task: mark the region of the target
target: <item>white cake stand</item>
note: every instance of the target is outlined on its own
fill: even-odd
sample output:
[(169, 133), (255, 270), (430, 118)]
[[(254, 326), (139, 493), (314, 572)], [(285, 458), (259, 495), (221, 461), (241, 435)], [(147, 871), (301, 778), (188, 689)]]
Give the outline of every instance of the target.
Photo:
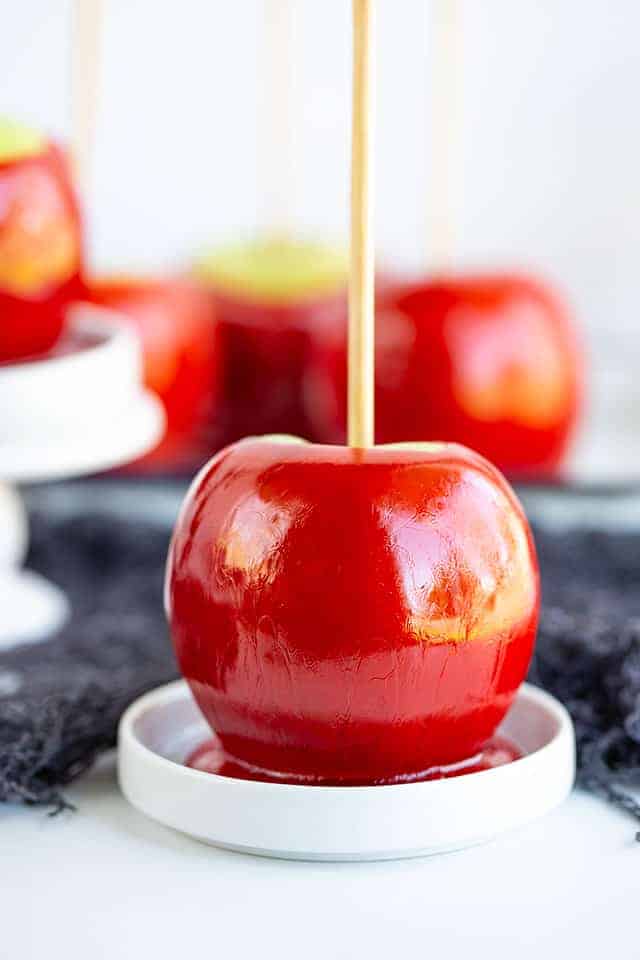
[(28, 545), (26, 514), (15, 483), (43, 481), (92, 473), (125, 463), (150, 450), (161, 436), (165, 418), (159, 401), (142, 387), (141, 348), (135, 334), (110, 311), (80, 303), (71, 309), (66, 334), (56, 348), (44, 357), (25, 362), (0, 366), (0, 649), (15, 644), (43, 640), (62, 625), (68, 615), (68, 604), (64, 593), (36, 573), (21, 569)]

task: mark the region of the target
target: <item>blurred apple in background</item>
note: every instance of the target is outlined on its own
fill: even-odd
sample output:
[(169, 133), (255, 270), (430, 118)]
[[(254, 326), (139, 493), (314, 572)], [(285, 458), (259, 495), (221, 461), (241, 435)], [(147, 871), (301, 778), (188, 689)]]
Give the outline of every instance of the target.
[[(388, 288), (378, 293), (376, 317), (376, 438), (379, 443), (410, 440), (447, 440), (459, 442), (480, 452), (513, 478), (548, 479), (555, 477), (566, 453), (578, 418), (581, 393), (581, 357), (565, 306), (545, 285), (523, 275), (482, 274), (446, 277)], [(316, 430), (338, 442), (344, 438), (346, 415), (346, 338), (339, 335), (316, 355), (321, 367), (313, 370), (308, 402)]]
[(159, 396), (165, 408), (167, 419), (167, 431), (161, 444), (136, 464), (134, 469), (188, 471), (198, 467), (210, 456), (217, 443), (216, 431), (217, 401), (219, 381), (219, 359), (218, 330), (210, 297), (194, 283), (182, 278), (123, 277), (93, 279), (89, 286), (89, 301), (118, 312), (132, 324), (142, 339), (145, 385)]
[(348, 261), (344, 251), (310, 242), (282, 240), (277, 238), (220, 249), (202, 257), (196, 263), (195, 274), (211, 290), (220, 329), (221, 351), (224, 357), (221, 419), (224, 444), (249, 434), (270, 433), (292, 433), (308, 437), (314, 434), (304, 397), (306, 373), (315, 336), (338, 322), (344, 328)]
[(66, 306), (81, 293), (82, 235), (80, 216), (66, 160), (61, 150), (37, 132), (14, 122), (0, 118), (0, 362), (15, 361), (46, 351), (54, 344), (62, 332)]

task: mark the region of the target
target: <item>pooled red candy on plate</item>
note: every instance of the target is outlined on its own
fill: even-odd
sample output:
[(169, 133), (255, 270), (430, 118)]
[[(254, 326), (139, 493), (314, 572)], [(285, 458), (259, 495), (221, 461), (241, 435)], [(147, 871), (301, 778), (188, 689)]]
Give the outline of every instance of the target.
[(252, 771), (304, 783), (349, 784), (400, 782), (419, 778), (432, 769), (474, 757), (502, 720), (528, 670), (540, 608), (538, 569), (532, 537), (518, 500), (500, 473), (482, 457), (456, 444), (400, 444), (362, 449), (310, 444), (289, 437), (244, 440), (218, 453), (194, 480), (175, 528), (167, 568), (166, 605), (178, 661), (198, 703), (229, 758)]
[(338, 316), (345, 327), (347, 261), (343, 252), (314, 243), (273, 239), (224, 248), (202, 257), (196, 265), (196, 275), (211, 291), (220, 327), (221, 347), (225, 360), (221, 402), (223, 442), (228, 443), (247, 435), (266, 433), (292, 433), (308, 437), (313, 435), (304, 395), (314, 339)]
[(135, 464), (135, 468), (172, 470), (199, 467), (208, 457), (213, 449), (219, 385), (220, 359), (216, 318), (209, 296), (194, 283), (184, 278), (137, 278), (124, 276), (92, 280), (89, 291), (90, 301), (120, 313), (135, 329), (142, 341), (145, 385), (158, 395), (164, 406), (167, 420), (166, 434), (159, 446)]
[[(454, 276), (386, 289), (378, 299), (376, 318), (376, 438), (379, 443), (430, 438), (453, 440), (479, 451), (510, 476), (528, 478), (553, 477), (562, 465), (579, 416), (582, 378), (581, 358), (569, 317), (563, 303), (541, 283), (521, 275)], [(344, 336), (326, 348), (313, 378), (319, 386), (313, 413), (317, 430), (338, 440), (344, 437), (346, 414), (346, 341)]]
[(63, 329), (66, 307), (81, 294), (82, 242), (80, 216), (65, 157), (57, 147), (34, 131), (0, 118), (0, 362), (16, 361), (45, 352), (55, 344)]

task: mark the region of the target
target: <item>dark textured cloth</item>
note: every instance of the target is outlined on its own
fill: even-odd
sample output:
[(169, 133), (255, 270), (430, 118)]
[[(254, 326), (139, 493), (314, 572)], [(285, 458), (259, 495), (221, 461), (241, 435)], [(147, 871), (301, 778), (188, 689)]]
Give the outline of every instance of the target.
[(640, 806), (628, 792), (628, 787), (640, 787), (640, 534), (592, 532), (549, 533), (538, 530), (536, 534), (543, 584), (543, 599), (539, 635), (529, 679), (552, 692), (567, 706), (575, 724), (578, 752), (578, 783), (607, 798), (640, 820)]
[(52, 521), (37, 515), (32, 518), (32, 543), (29, 566), (46, 574), (68, 592), (74, 616), (60, 634), (47, 642), (0, 652), (0, 800), (59, 805), (63, 803), (61, 788), (88, 768), (100, 752), (114, 745), (118, 720), (125, 707), (142, 692), (176, 677), (176, 668), (162, 609), (162, 576), (169, 534), (150, 525), (118, 521), (109, 515)]
[[(0, 800), (63, 805), (62, 787), (89, 767), (100, 752), (114, 745), (118, 718), (129, 702), (146, 690), (174, 678), (176, 670), (162, 611), (162, 575), (169, 533), (148, 524), (99, 515), (55, 520), (36, 515), (32, 524), (33, 536), (30, 565), (51, 577), (69, 592), (74, 618), (59, 636), (49, 642), (0, 652)], [(543, 607), (538, 647), (530, 678), (556, 695), (568, 706), (577, 727), (580, 784), (619, 804), (640, 819), (640, 809), (626, 790), (640, 775), (640, 535), (584, 532), (553, 533), (536, 531), (543, 576)]]

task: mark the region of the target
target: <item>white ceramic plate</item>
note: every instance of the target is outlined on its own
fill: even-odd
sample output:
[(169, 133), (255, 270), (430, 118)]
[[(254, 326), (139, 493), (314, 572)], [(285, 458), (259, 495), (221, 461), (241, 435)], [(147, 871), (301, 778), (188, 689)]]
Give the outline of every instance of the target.
[(182, 765), (186, 756), (211, 734), (184, 681), (177, 681), (141, 697), (124, 714), (119, 729), (119, 774), (121, 787), (128, 800), (146, 815), (170, 827), (210, 844), (261, 855), (308, 860), (369, 860), (403, 858), (443, 852), (478, 844), (545, 814), (566, 799), (574, 781), (575, 751), (572, 723), (565, 709), (552, 696), (525, 683), (500, 731), (515, 742), (528, 755), (505, 766), (449, 779), (387, 786), (353, 787), (325, 787), (275, 784), (229, 778), (192, 770)]

